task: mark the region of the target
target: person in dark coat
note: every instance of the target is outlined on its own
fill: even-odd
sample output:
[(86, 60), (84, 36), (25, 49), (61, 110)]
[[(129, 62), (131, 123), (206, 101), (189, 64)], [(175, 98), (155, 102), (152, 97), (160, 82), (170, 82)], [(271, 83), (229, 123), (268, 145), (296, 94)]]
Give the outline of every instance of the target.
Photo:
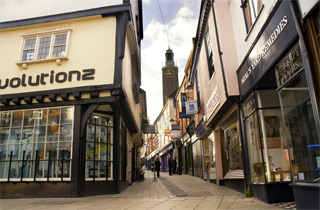
[(172, 160), (170, 156), (168, 156), (168, 165), (169, 171), (169, 175), (172, 175)]
[(161, 176), (160, 175), (160, 168), (161, 164), (159, 160), (159, 158), (157, 158), (155, 162), (155, 169), (157, 172), (157, 177)]
[(177, 173), (176, 172), (177, 161), (175, 160), (178, 158), (175, 157), (172, 163), (173, 174)]

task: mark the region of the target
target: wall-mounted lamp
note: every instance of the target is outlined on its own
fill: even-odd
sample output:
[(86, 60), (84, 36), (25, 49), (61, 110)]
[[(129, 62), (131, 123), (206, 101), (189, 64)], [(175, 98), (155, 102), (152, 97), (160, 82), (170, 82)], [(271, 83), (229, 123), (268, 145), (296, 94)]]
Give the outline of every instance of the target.
[(188, 84), (186, 86), (186, 90), (188, 91), (193, 90), (193, 86), (189, 81)]

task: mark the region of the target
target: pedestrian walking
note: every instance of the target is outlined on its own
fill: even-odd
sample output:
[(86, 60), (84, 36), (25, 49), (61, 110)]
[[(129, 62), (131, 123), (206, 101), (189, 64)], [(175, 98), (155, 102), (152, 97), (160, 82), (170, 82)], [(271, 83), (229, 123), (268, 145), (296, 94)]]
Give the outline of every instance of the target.
[(172, 163), (172, 166), (173, 174), (176, 174), (176, 169), (177, 163), (176, 159), (178, 158), (175, 157)]
[(168, 159), (168, 165), (169, 171), (169, 175), (172, 175), (172, 160), (169, 154)]
[(157, 172), (157, 177), (161, 176), (160, 175), (160, 168), (161, 164), (159, 160), (159, 158), (157, 158), (155, 162), (155, 169)]

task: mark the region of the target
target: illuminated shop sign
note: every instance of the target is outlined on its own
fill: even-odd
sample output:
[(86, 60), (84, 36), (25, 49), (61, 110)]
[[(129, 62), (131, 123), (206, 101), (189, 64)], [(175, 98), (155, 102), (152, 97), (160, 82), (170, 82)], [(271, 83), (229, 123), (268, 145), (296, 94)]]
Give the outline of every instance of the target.
[(282, 1), (279, 6), (270, 20), (266, 25), (260, 36), (252, 47), (247, 56), (241, 65), (237, 72), (238, 76), (238, 80), (240, 92), (241, 95), (246, 95), (275, 63), (282, 55), (290, 45), (298, 36), (293, 15), (291, 11), (289, 1)]
[(2, 79), (1, 77), (0, 82), (0, 89), (5, 89), (9, 87), (12, 88), (16, 88), (21, 87), (46, 85), (48, 83), (52, 84), (55, 83), (60, 83), (71, 82), (75, 80), (79, 81), (94, 80), (95, 69), (84, 69), (81, 71), (77, 70), (73, 70), (68, 72), (55, 72), (53, 69), (50, 73), (42, 73), (37, 75), (31, 76), (27, 76), (26, 74), (22, 74), (21, 77), (17, 77)]

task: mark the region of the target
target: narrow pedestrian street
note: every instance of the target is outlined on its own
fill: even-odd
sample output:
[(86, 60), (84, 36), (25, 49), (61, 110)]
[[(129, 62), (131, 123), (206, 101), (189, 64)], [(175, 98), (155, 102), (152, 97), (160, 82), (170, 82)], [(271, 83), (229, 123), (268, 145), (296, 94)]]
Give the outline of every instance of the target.
[(177, 175), (169, 176), (168, 173), (161, 173), (160, 178), (155, 181), (152, 172), (146, 170), (145, 177), (145, 181), (134, 183), (119, 194), (108, 195), (80, 198), (47, 198), (25, 199), (1, 199), (0, 209), (53, 209), (66, 209), (70, 210), (75, 209), (111, 209), (115, 210), (128, 209), (137, 209), (141, 210), (148, 209), (156, 209), (160, 210), (173, 209), (194, 209), (203, 210), (208, 209), (212, 210), (217, 209), (282, 209), (273, 205), (267, 204), (260, 201), (255, 198), (247, 198), (242, 194), (230, 189), (210, 183), (196, 177), (185, 175)]

